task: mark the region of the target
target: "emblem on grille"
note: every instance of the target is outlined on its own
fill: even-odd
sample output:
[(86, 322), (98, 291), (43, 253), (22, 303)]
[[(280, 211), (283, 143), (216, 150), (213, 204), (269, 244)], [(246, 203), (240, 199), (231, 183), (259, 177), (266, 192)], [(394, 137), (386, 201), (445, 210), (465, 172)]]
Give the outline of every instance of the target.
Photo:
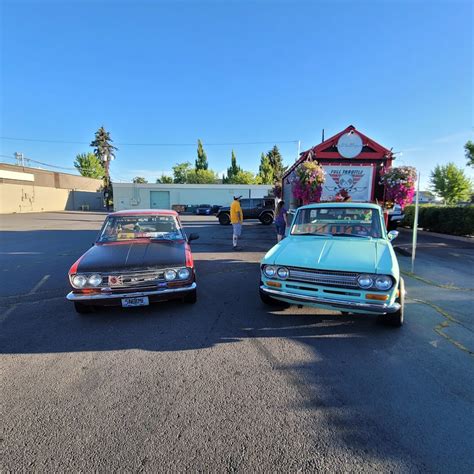
[(123, 286), (123, 277), (121, 276), (109, 276), (108, 278), (108, 282), (109, 286)]

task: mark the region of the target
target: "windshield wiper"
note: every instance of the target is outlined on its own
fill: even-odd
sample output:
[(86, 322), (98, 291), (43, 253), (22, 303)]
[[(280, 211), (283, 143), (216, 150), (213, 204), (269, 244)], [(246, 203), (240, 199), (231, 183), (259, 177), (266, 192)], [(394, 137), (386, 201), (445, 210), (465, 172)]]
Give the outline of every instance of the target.
[(341, 237), (349, 237), (366, 238), (371, 238), (371, 236), (359, 235), (355, 234), (339, 233), (333, 233), (330, 235)]

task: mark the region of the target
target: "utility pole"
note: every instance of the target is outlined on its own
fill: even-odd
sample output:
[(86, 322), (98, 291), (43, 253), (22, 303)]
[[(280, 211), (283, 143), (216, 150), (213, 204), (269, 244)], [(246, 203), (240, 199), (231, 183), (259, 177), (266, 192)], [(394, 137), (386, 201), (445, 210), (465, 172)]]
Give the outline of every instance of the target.
[(24, 157), (23, 153), (18, 152), (14, 152), (16, 153), (14, 154), (17, 162), (17, 166), (21, 166), (24, 167)]

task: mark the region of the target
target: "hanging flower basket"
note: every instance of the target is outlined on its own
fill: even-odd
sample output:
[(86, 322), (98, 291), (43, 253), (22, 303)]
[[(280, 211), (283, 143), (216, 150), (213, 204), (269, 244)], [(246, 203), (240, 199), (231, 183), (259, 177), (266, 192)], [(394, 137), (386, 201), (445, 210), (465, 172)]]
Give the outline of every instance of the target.
[(415, 168), (408, 166), (401, 166), (403, 167), (388, 168), (390, 169), (385, 168), (381, 170), (380, 184), (385, 185), (385, 200), (400, 205), (402, 209), (407, 205), (412, 203), (415, 193), (416, 172)]
[(293, 194), (295, 198), (301, 200), (305, 204), (320, 202), (322, 191), (322, 185), (325, 181), (325, 173), (323, 167), (315, 161), (305, 161), (296, 169), (296, 177), (293, 184)]

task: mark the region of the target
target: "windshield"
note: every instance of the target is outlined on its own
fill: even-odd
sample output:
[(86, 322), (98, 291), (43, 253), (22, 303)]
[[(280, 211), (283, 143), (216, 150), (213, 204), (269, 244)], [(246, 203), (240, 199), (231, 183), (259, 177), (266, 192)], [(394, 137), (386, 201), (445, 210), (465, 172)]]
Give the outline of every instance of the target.
[(329, 208), (323, 208), (303, 209), (299, 211), (293, 223), (291, 231), (291, 235), (324, 235), (347, 236), (381, 238), (382, 234), (379, 212), (375, 209), (346, 207)]
[(105, 242), (122, 241), (138, 239), (155, 239), (178, 240), (183, 239), (184, 237), (179, 224), (174, 216), (152, 215), (154, 216), (139, 215), (141, 216), (112, 216), (108, 217), (99, 238), (99, 242)]

